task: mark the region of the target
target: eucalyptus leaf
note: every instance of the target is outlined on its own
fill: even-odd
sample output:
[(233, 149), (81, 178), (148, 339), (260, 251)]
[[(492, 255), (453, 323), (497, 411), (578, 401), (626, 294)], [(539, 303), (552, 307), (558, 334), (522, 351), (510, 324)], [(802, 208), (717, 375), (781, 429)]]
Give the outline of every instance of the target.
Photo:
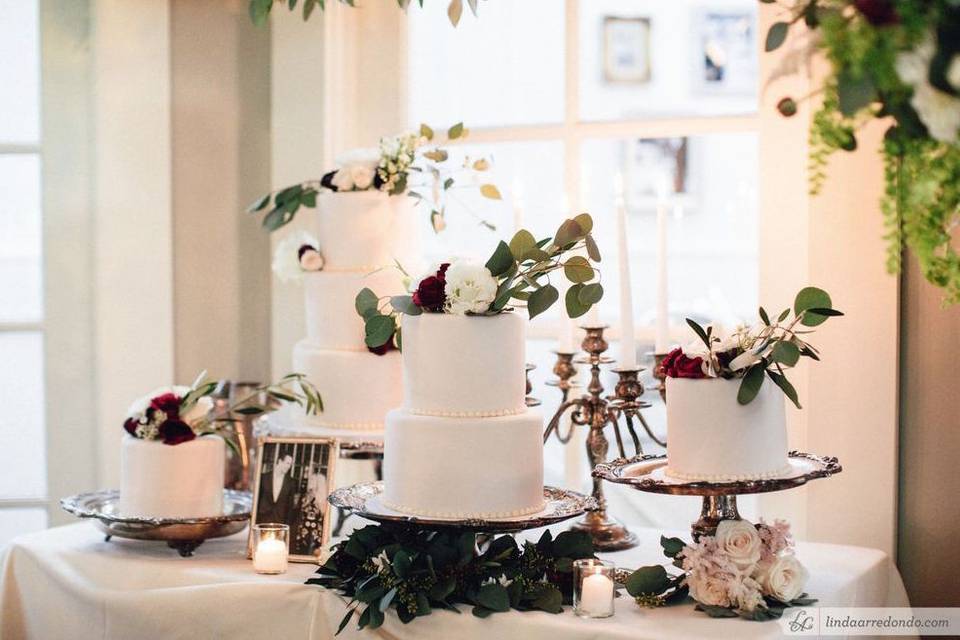
[(748, 404), (755, 399), (761, 387), (765, 377), (765, 366), (763, 361), (750, 367), (742, 380), (738, 391), (737, 400), (739, 404), (744, 405)]
[(393, 296), (391, 299), (391, 305), (395, 310), (408, 315), (415, 316), (423, 314), (423, 309), (414, 303), (411, 295), (402, 295), (400, 296)]
[(826, 321), (827, 317), (816, 313), (803, 313), (809, 309), (832, 308), (832, 302), (829, 294), (825, 291), (816, 287), (809, 286), (801, 290), (797, 295), (794, 302), (794, 313), (798, 316), (802, 314), (801, 324), (808, 326), (817, 326)]
[(798, 409), (802, 409), (798, 399), (798, 395), (796, 390), (786, 377), (786, 376), (780, 373), (768, 370), (767, 373), (771, 379), (784, 393)]
[(393, 335), (395, 328), (395, 321), (393, 317), (380, 314), (376, 314), (367, 318), (365, 324), (365, 342), (368, 347), (375, 348), (382, 346), (388, 342)]
[(432, 141), (434, 137), (434, 133), (433, 129), (423, 122), (420, 126), (420, 136), (424, 138), (428, 141)]
[[(448, 138), (452, 140), (459, 138), (463, 135), (464, 131), (464, 126), (463, 122), (458, 122), (449, 128), (448, 133)], [(459, 5), (459, 0), (454, 0), (451, 4), (452, 7), (455, 1)], [(459, 13), (458, 18), (459, 20)], [(461, 8), (462, 11), (462, 5)]]
[(670, 586), (671, 582), (670, 578), (665, 569), (662, 565), (654, 565), (639, 568), (628, 576), (625, 585), (627, 592), (632, 596), (636, 597), (642, 594), (650, 594), (657, 595), (661, 594)]
[(578, 294), (579, 301), (583, 304), (590, 305), (597, 304), (602, 299), (604, 291), (603, 286), (599, 283), (591, 283), (583, 285)]
[(488, 260), (485, 265), (494, 277), (498, 277), (506, 273), (515, 266), (515, 261), (509, 245), (501, 240), (495, 250), (493, 254)]
[(261, 197), (249, 205), (246, 210), (249, 213), (253, 213), (259, 211), (263, 209), (270, 203), (271, 197), (271, 193), (267, 193), (267, 194)]
[(796, 365), (800, 357), (800, 350), (798, 346), (791, 342), (782, 340), (775, 343), (770, 356), (773, 361), (778, 362), (786, 366), (791, 367)]
[(580, 226), (583, 234), (588, 234), (592, 231), (593, 227), (593, 220), (589, 213), (582, 213), (577, 215), (573, 218), (576, 223)]
[(584, 239), (587, 252), (590, 259), (596, 262), (601, 262), (601, 255), (598, 247), (592, 235), (591, 234), (587, 234)]
[(709, 336), (707, 332), (695, 321), (690, 318), (686, 318), (686, 322), (693, 330), (697, 335), (704, 343), (708, 349), (711, 349), (711, 345)]
[(535, 250), (536, 241), (533, 235), (525, 229), (521, 229), (515, 233), (509, 244), (512, 255), (517, 260), (523, 260), (528, 251)]
[(573, 244), (579, 240), (585, 235), (583, 230), (575, 220), (569, 219), (564, 221), (558, 229), (553, 241), (557, 246), (562, 248)]
[(489, 199), (501, 200), (502, 198), (501, 194), (498, 188), (495, 185), (487, 183), (480, 186), (480, 194)]
[(501, 612), (510, 610), (510, 603), (506, 588), (496, 583), (483, 585), (479, 590), (476, 598), (478, 603), (484, 607), (493, 611)]
[(661, 535), (660, 543), (664, 553), (667, 557), (674, 558), (682, 551), (686, 544), (682, 539), (674, 537), (667, 538), (666, 536)]
[(528, 309), (530, 320), (545, 311), (557, 301), (559, 297), (559, 293), (553, 285), (548, 284), (532, 293), (528, 301)]
[(594, 271), (587, 258), (580, 256), (571, 256), (564, 264), (564, 273), (568, 280), (575, 283), (584, 283), (594, 278)]
[(357, 295), (355, 299), (355, 309), (360, 316), (366, 319), (378, 313), (379, 298), (370, 288), (363, 288)]
[(789, 23), (781, 21), (777, 21), (772, 25), (767, 34), (765, 42), (765, 51), (770, 52), (775, 50), (781, 46), (784, 42), (788, 33), (789, 27)]

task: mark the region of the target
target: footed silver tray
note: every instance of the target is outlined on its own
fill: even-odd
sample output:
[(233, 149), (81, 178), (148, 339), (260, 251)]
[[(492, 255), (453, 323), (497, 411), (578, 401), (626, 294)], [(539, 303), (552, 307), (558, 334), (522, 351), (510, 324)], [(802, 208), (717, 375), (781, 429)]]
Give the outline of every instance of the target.
[(349, 510), (362, 517), (377, 522), (391, 524), (403, 524), (430, 529), (456, 529), (489, 533), (514, 532), (538, 528), (561, 522), (597, 508), (595, 499), (580, 493), (548, 486), (544, 487), (545, 506), (541, 511), (528, 515), (494, 519), (421, 517), (405, 514), (389, 508), (382, 503), (383, 482), (366, 482), (339, 489), (330, 494), (328, 501), (335, 507)]
[(252, 494), (248, 492), (224, 489), (224, 513), (219, 516), (194, 518), (154, 518), (127, 516), (120, 513), (118, 508), (119, 490), (103, 490), (66, 497), (60, 500), (61, 508), (79, 518), (94, 519), (96, 526), (104, 532), (106, 542), (115, 536), (128, 539), (164, 541), (183, 557), (190, 557), (194, 550), (207, 539), (229, 536), (242, 531), (249, 523), (252, 506)]

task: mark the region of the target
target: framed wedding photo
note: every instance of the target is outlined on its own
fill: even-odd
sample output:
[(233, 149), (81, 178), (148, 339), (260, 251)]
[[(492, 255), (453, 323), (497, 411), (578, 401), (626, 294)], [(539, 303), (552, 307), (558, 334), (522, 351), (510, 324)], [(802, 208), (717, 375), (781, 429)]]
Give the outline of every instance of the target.
[(608, 83), (642, 84), (648, 82), (651, 76), (650, 47), (651, 22), (649, 18), (605, 16), (603, 20), (603, 78)]
[(339, 443), (336, 439), (265, 437), (258, 440), (258, 447), (248, 557), (252, 557), (252, 533), (254, 524), (281, 523), (290, 527), (289, 560), (295, 562), (319, 562), (329, 541), (331, 521), (328, 496), (333, 487), (336, 462), (339, 456)]

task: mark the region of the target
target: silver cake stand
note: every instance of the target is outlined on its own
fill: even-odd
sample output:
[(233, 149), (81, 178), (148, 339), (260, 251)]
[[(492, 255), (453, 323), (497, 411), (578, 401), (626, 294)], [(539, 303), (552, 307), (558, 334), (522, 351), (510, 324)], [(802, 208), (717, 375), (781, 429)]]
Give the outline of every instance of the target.
[(347, 510), (359, 516), (382, 524), (407, 525), (416, 528), (439, 530), (450, 529), (488, 533), (510, 533), (539, 528), (561, 522), (598, 508), (594, 498), (572, 491), (544, 486), (544, 507), (541, 511), (528, 515), (494, 519), (421, 517), (405, 514), (389, 508), (382, 503), (383, 482), (366, 482), (339, 489), (329, 495), (329, 502), (335, 507)]
[(105, 540), (109, 541), (113, 536), (138, 540), (165, 541), (169, 547), (175, 549), (183, 557), (189, 557), (198, 546), (208, 539), (230, 536), (243, 530), (251, 518), (252, 494), (248, 492), (224, 489), (224, 512), (221, 516), (194, 518), (150, 518), (121, 515), (118, 508), (119, 490), (104, 490), (71, 496), (60, 500), (61, 507), (66, 511), (80, 518), (96, 520), (96, 526), (105, 533)]
[(692, 524), (692, 534), (695, 540), (704, 535), (713, 535), (719, 522), (725, 519), (739, 519), (737, 496), (781, 491), (801, 486), (812, 480), (828, 477), (841, 472), (842, 468), (836, 457), (825, 457), (797, 451), (789, 451), (788, 458), (790, 469), (784, 473), (768, 479), (728, 482), (686, 481), (666, 475), (667, 455), (640, 455), (629, 458), (622, 458), (597, 465), (592, 472), (593, 477), (617, 484), (626, 485), (640, 491), (672, 495), (701, 496), (703, 500), (700, 518)]

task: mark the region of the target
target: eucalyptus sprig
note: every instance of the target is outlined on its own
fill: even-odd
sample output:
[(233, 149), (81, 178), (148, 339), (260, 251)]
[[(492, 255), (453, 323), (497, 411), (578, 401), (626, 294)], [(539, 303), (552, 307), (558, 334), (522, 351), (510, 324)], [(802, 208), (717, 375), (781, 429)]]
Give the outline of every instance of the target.
[[(531, 319), (549, 309), (559, 298), (559, 290), (551, 281), (551, 274), (561, 273), (570, 283), (565, 298), (565, 309), (571, 319), (582, 316), (601, 300), (604, 293), (596, 263), (602, 259), (592, 234), (593, 220), (589, 214), (584, 213), (561, 223), (554, 236), (537, 240), (530, 231), (523, 229), (516, 232), (509, 243), (501, 240), (484, 266), (496, 283), (496, 292), (483, 312), (475, 312), (470, 315), (494, 315), (507, 311), (510, 305), (526, 306)], [(398, 319), (401, 314), (418, 316), (426, 310), (417, 304), (413, 295), (381, 296), (365, 287), (355, 297), (355, 309), (365, 322), (365, 342), (368, 348), (377, 349), (389, 344), (401, 349), (402, 341)]]
[(796, 295), (793, 307), (785, 309), (773, 319), (761, 305), (758, 311), (761, 323), (752, 328), (743, 327), (725, 340), (713, 334), (713, 326), (703, 327), (688, 317), (686, 321), (706, 347), (706, 374), (712, 377), (742, 378), (737, 397), (739, 404), (748, 404), (756, 398), (766, 377), (778, 386), (797, 408), (801, 408), (796, 390), (786, 376), (786, 370), (797, 365), (802, 356), (819, 361), (819, 351), (803, 337), (831, 317), (843, 316), (842, 312), (833, 308), (828, 292), (815, 287), (806, 287)]
[[(297, 10), (298, 0), (249, 0), (249, 14), (254, 24), (260, 26), (265, 24), (275, 3), (285, 4), (290, 11)], [(304, 0), (301, 9), (304, 22), (309, 19), (317, 8), (322, 12), (326, 9), (326, 2), (333, 0)], [(448, 19), (455, 28), (458, 24), (463, 12), (463, 6), (464, 0), (449, 0), (447, 7)], [(396, 0), (398, 7), (405, 11), (411, 3), (415, 3), (422, 8), (425, 0)], [(465, 0), (474, 16), (477, 16), (479, 0)], [(356, 0), (338, 0), (341, 4), (351, 7), (356, 7)]]
[(496, 612), (536, 610), (559, 614), (572, 598), (572, 568), (574, 560), (593, 557), (593, 545), (590, 536), (583, 532), (565, 531), (555, 537), (546, 530), (537, 542), (526, 541), (520, 546), (512, 536), (504, 535), (482, 545), (477, 553), (478, 535), (471, 532), (445, 532), (384, 525), (370, 525), (355, 531), (345, 540), (336, 545), (330, 558), (307, 583), (335, 590), (350, 599), (347, 612), (339, 625), (338, 634), (357, 616), (358, 628), (378, 628), (383, 624), (386, 612), (392, 607), (404, 624), (437, 609), (457, 611), (457, 604), (471, 606), (473, 615), (484, 618)]
[[(232, 423), (244, 417), (258, 416), (271, 410), (271, 403), (289, 402), (304, 408), (306, 414), (313, 415), (320, 413), (324, 408), (322, 398), (318, 390), (303, 373), (289, 373), (276, 382), (258, 386), (247, 395), (235, 401), (220, 412), (205, 418), (197, 429), (212, 433), (217, 432), (216, 423)], [(188, 408), (201, 397), (211, 395), (220, 382), (205, 380), (194, 386), (183, 402)]]

